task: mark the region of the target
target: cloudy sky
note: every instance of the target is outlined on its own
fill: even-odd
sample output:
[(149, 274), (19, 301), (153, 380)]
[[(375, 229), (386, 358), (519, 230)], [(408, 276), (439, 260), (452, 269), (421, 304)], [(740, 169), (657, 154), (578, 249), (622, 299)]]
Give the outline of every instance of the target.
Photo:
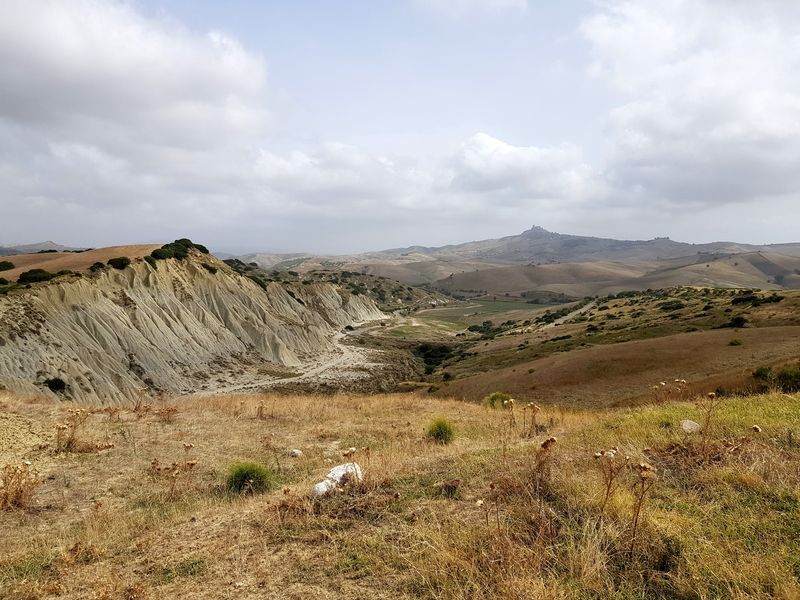
[(517, 233), (535, 224), (560, 232), (637, 239), (666, 235), (683, 241), (733, 240), (751, 242), (797, 241), (800, 195), (800, 4), (783, 0), (349, 0), (132, 0), (0, 0), (0, 245), (52, 239), (66, 244), (95, 246), (189, 237), (225, 251), (267, 250), (342, 253), (417, 244), (437, 245)]

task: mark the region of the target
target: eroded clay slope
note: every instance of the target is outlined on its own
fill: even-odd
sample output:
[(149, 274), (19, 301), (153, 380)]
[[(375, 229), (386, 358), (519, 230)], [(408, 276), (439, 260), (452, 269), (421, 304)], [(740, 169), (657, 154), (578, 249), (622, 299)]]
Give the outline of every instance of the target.
[[(191, 257), (185, 261), (159, 260), (156, 269), (139, 259), (123, 271), (110, 269), (98, 275), (36, 286), (22, 294), (0, 296), (0, 386), (22, 392), (51, 393), (43, 383), (49, 378), (59, 378), (67, 383), (66, 397), (82, 401), (109, 403), (134, 398), (142, 388), (172, 392), (187, 392), (213, 388), (216, 382), (223, 383), (225, 374), (267, 373), (276, 367), (302, 368), (333, 349), (335, 332), (346, 325), (385, 317), (370, 299), (344, 292), (329, 284), (293, 285), (271, 283), (265, 290), (209, 257)], [(202, 262), (213, 262), (216, 274), (203, 267)]]

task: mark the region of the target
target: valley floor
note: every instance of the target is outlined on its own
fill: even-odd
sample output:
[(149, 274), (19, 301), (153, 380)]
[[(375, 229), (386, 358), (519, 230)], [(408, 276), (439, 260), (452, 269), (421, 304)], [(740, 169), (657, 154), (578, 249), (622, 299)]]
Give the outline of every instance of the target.
[[(533, 409), (497, 410), (468, 402), (403, 394), (371, 396), (237, 395), (171, 399), (154, 404), (82, 413), (75, 406), (0, 393), (0, 467), (8, 463), (0, 499), (8, 498), (12, 473), (24, 473), (31, 496), (0, 512), (0, 598), (149, 599), (165, 598), (798, 598), (800, 592), (800, 396), (777, 393), (715, 401), (701, 397), (644, 407), (586, 411), (543, 408), (532, 423)], [(251, 460), (273, 471), (273, 488), (259, 495), (237, 495), (225, 490), (225, 476), (232, 462)], [(364, 480), (312, 503), (307, 491), (335, 465), (352, 459), (364, 469)], [(426, 429), (434, 418), (446, 417), (456, 429), (453, 441), (443, 446), (427, 439)], [(699, 434), (686, 434), (680, 424), (686, 418), (705, 425)], [(614, 458), (594, 453), (618, 447)], [(302, 457), (288, 457), (292, 448), (302, 449)]]

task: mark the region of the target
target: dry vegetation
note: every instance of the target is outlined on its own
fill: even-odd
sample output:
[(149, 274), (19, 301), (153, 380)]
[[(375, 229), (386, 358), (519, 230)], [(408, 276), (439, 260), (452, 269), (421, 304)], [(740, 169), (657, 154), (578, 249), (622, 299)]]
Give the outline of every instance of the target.
[[(5, 598), (655, 598), (797, 598), (800, 593), (800, 396), (774, 393), (750, 398), (698, 399), (596, 413), (509, 403), (497, 409), (457, 401), (409, 396), (240, 396), (172, 399), (169, 404), (89, 411), (10, 396), (0, 396), (0, 412), (27, 426), (31, 435), (0, 447), (3, 483), (0, 516), (0, 597)], [(268, 469), (274, 489), (261, 494), (232, 495), (224, 482), (230, 466), (244, 460)], [(306, 493), (333, 465), (352, 460), (363, 466), (365, 479), (313, 503)], [(449, 444), (434, 443), (425, 433), (437, 417), (453, 423), (455, 434)], [(688, 417), (706, 425), (701, 434), (686, 435), (679, 424)]]

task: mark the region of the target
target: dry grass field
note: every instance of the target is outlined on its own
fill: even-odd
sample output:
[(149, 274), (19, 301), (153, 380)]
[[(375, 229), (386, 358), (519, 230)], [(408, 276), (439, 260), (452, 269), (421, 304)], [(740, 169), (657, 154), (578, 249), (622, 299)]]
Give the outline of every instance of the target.
[(162, 245), (159, 244), (146, 244), (140, 245), (114, 246), (76, 253), (70, 252), (64, 252), (25, 254), (4, 257), (5, 260), (9, 260), (15, 265), (14, 269), (3, 271), (2, 276), (9, 280), (16, 280), (21, 273), (32, 269), (43, 269), (52, 273), (56, 273), (63, 270), (86, 271), (96, 262), (106, 263), (109, 259), (122, 256), (132, 259), (146, 256)]
[[(514, 409), (492, 409), (472, 403), (407, 395), (371, 396), (231, 396), (167, 399), (122, 409), (83, 412), (67, 404), (0, 394), (0, 467), (7, 463), (0, 492), (0, 597), (17, 600), (38, 598), (111, 599), (202, 598), (800, 598), (800, 396), (775, 393), (756, 397), (682, 402), (590, 412), (549, 408), (536, 411), (519, 403)], [(271, 471), (271, 488), (261, 494), (235, 494), (226, 490), (226, 474), (232, 462), (255, 461)], [(352, 460), (362, 465), (365, 478), (315, 502), (306, 493), (333, 465)], [(450, 420), (456, 433), (449, 445), (433, 443), (425, 430), (436, 416)], [(705, 425), (699, 435), (684, 434), (679, 422), (687, 417)], [(293, 447), (304, 451), (300, 458), (287, 455)], [(617, 447), (615, 454), (594, 454)]]

